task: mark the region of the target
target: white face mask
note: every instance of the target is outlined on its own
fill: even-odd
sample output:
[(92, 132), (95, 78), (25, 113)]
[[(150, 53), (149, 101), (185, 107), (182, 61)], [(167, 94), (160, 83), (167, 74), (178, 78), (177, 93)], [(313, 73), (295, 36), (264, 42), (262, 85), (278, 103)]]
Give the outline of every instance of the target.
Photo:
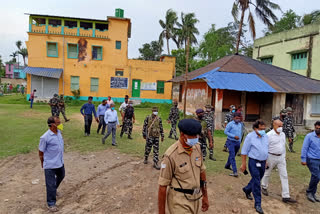
[(186, 144), (192, 147), (193, 146), (197, 144), (199, 140), (197, 139), (199, 138), (195, 138), (191, 139), (187, 138), (187, 140)]
[(156, 117), (158, 114), (158, 112), (153, 112), (153, 113)]
[(278, 127), (277, 130), (278, 133), (281, 133), (283, 131), (283, 127)]

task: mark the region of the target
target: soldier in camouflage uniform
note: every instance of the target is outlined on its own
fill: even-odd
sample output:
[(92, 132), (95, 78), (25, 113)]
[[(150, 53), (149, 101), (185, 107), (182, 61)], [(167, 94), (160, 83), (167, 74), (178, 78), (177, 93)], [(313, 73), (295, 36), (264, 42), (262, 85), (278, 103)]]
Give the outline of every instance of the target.
[(59, 111), (59, 96), (58, 94), (54, 94), (54, 97), (50, 99), (49, 104), (51, 108), (51, 110), (52, 116), (59, 116), (60, 112)]
[(134, 112), (133, 101), (129, 101), (128, 104), (124, 110), (124, 116), (123, 123), (120, 135), (120, 137), (122, 137), (124, 132), (125, 133), (128, 135), (128, 139), (134, 139), (131, 136), (132, 133), (133, 123), (135, 123), (135, 116)]
[(284, 119), (283, 126), (283, 131), (288, 139), (289, 143), (289, 152), (291, 152), (295, 153), (295, 151), (293, 149), (293, 141), (294, 137), (293, 134), (295, 131), (293, 124), (292, 109), (291, 107), (288, 107), (286, 108), (287, 114)]
[(197, 109), (196, 112), (197, 117), (195, 119), (201, 123), (202, 129), (201, 133), (199, 136), (199, 142), (201, 145), (201, 147), (203, 159), (204, 161), (207, 153), (206, 148), (207, 150), (207, 144), (206, 140), (208, 137), (209, 143), (209, 147), (213, 147), (212, 136), (211, 137), (212, 124), (207, 122), (204, 117), (204, 110), (202, 109)]
[(207, 138), (210, 143), (210, 139), (212, 143), (211, 146), (209, 143), (209, 154), (210, 152), (209, 159), (210, 159), (214, 161), (216, 161), (216, 160), (213, 156), (214, 139), (213, 134), (214, 136), (215, 118), (214, 111), (212, 111), (212, 106), (210, 105), (206, 105), (205, 108), (206, 108), (206, 112), (204, 113), (204, 117), (205, 121), (209, 124), (211, 124), (211, 140), (207, 134)]
[(174, 139), (177, 140), (178, 140), (176, 130), (176, 126), (179, 119), (179, 115), (178, 102), (176, 101), (174, 101), (173, 106), (170, 111), (169, 117), (168, 119), (168, 123), (171, 123), (171, 128), (170, 133), (168, 137), (169, 138), (173, 139), (172, 135), (174, 135)]
[(152, 110), (152, 115), (148, 115), (145, 119), (144, 121), (143, 132), (142, 132), (144, 139), (146, 139), (145, 153), (145, 157), (144, 164), (148, 164), (148, 157), (151, 151), (151, 150), (153, 146), (153, 151), (154, 155), (153, 159), (154, 163), (153, 167), (158, 170), (160, 170), (160, 166), (158, 165), (159, 157), (159, 138), (161, 135), (161, 140), (163, 143), (164, 137), (164, 133), (161, 119), (158, 115), (158, 107), (153, 107)]
[[(233, 115), (236, 111), (236, 109), (234, 105), (231, 105), (229, 108), (229, 112), (225, 115), (225, 119), (224, 124), (225, 122), (225, 126), (226, 128), (227, 124), (233, 120)], [(225, 143), (223, 151), (226, 152), (228, 152), (227, 144)]]
[(64, 95), (62, 94), (61, 93), (58, 106), (59, 108), (59, 112), (61, 112), (64, 118), (65, 122), (67, 122), (70, 120), (68, 119), (67, 118), (65, 112), (65, 108)]

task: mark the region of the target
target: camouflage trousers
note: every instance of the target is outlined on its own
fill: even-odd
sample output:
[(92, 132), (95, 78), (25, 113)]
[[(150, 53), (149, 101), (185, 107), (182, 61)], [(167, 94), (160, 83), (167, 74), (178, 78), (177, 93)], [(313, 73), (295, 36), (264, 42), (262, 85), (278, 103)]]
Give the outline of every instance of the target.
[(206, 138), (199, 138), (199, 141), (202, 153), (203, 159), (204, 161), (207, 154), (207, 145)]
[(287, 138), (289, 138), (293, 139), (294, 138), (293, 131), (292, 129), (286, 129), (282, 131), (285, 133), (285, 134)]
[(63, 116), (65, 121), (68, 120), (65, 113), (65, 107), (61, 107), (60, 109), (59, 107), (59, 111)]
[(173, 135), (176, 139), (177, 135), (176, 129), (177, 121), (173, 120), (170, 120), (171, 126), (171, 128), (169, 136), (172, 136)]
[(154, 156), (153, 157), (153, 161), (156, 163), (158, 163), (159, 159), (159, 137), (149, 137), (146, 139), (145, 152), (145, 158), (149, 158), (148, 157), (152, 149), (153, 146), (153, 152)]
[(59, 113), (59, 108), (55, 106), (52, 106), (51, 109), (52, 116), (59, 116), (60, 112)]
[(123, 123), (121, 131), (121, 136), (124, 133), (128, 135), (129, 136), (131, 136), (133, 127), (133, 121), (134, 120), (125, 118)]
[[(212, 144), (215, 144), (214, 143), (214, 130), (215, 129), (211, 130), (211, 134)], [(212, 146), (211, 148), (209, 144), (209, 151), (210, 155), (213, 155), (213, 145)], [(208, 136), (207, 137), (209, 143), (210, 141), (210, 140)]]

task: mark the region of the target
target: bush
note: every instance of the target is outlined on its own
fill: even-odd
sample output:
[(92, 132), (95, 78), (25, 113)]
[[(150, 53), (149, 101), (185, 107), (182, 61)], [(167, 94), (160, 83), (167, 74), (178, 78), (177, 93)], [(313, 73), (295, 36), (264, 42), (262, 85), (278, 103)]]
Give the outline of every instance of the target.
[(66, 103), (70, 104), (73, 100), (73, 98), (71, 97), (65, 97), (64, 99), (65, 103)]
[(80, 99), (80, 89), (76, 90), (73, 90), (71, 91), (75, 99), (78, 100)]

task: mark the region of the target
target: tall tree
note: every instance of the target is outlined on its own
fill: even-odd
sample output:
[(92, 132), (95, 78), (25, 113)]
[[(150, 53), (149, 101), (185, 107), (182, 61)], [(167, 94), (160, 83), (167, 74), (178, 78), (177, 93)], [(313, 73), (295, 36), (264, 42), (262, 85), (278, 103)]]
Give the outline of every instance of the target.
[(272, 21), (275, 22), (279, 19), (277, 17), (274, 13), (274, 10), (281, 10), (279, 5), (270, 1), (271, 0), (255, 0), (255, 3), (253, 3), (253, 0), (235, 0), (232, 10), (232, 14), (235, 20), (237, 21), (238, 19), (239, 9), (241, 12), (239, 27), (239, 30), (237, 40), (236, 49), (236, 53), (240, 52), (239, 51), (239, 48), (242, 31), (244, 20), (245, 14), (247, 11), (249, 12), (248, 17), (249, 29), (251, 33), (253, 39), (255, 39), (256, 35), (255, 25), (255, 21), (251, 10), (254, 9), (257, 17), (265, 24), (269, 27), (273, 26), (272, 25)]
[(167, 50), (169, 55), (170, 55), (169, 40), (172, 39), (175, 31), (175, 25), (177, 21), (178, 18), (176, 12), (171, 9), (169, 9), (166, 13), (165, 19), (164, 21), (160, 19), (159, 22), (163, 30), (162, 31), (160, 34), (159, 39), (159, 43), (162, 48), (163, 46), (163, 40), (166, 39), (167, 45)]
[[(2, 57), (0, 54), (0, 77), (5, 77), (5, 71), (3, 63)], [(1, 83), (1, 78), (0, 81)]]
[(21, 49), (22, 43), (19, 39), (16, 43), (16, 45), (19, 51)]
[(320, 10), (316, 10), (308, 14), (306, 14), (304, 15), (301, 21), (303, 22), (300, 24), (305, 25), (316, 23), (320, 23)]
[(147, 43), (143, 44), (142, 48), (139, 48), (140, 55), (139, 59), (145, 60), (149, 60), (158, 61), (160, 58), (162, 51), (162, 49), (158, 41), (152, 41), (151, 43)]
[(22, 48), (17, 52), (23, 57), (24, 65), (25, 67), (26, 65), (26, 58), (28, 57), (28, 53), (27, 48)]
[(273, 26), (269, 27), (265, 34), (267, 35), (284, 31), (293, 29), (299, 27), (301, 18), (301, 16), (297, 15), (294, 11), (290, 9), (284, 13), (279, 21), (275, 22), (275, 23)]
[(16, 62), (16, 57), (18, 56), (18, 52), (16, 51), (14, 52), (9, 56), (12, 57), (12, 62)]

